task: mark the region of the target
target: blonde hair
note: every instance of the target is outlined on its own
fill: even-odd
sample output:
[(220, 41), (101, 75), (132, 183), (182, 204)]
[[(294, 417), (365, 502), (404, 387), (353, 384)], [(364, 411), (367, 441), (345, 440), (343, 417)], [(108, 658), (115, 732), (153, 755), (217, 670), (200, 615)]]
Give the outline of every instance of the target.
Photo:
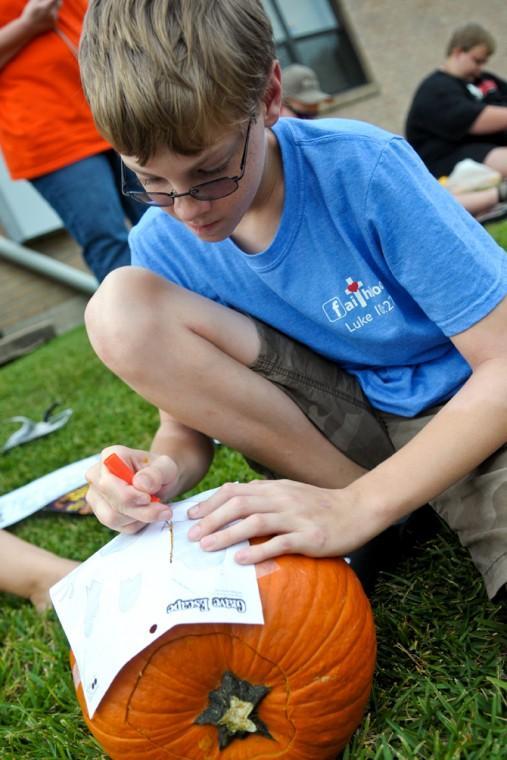
[(491, 34), (479, 24), (471, 22), (462, 26), (455, 30), (448, 44), (446, 53), (449, 57), (455, 49), (462, 50), (466, 52), (479, 45), (484, 45), (491, 56), (494, 53), (496, 46), (495, 40)]
[(92, 0), (85, 17), (79, 55), (83, 86), (98, 128), (120, 153), (135, 156), (143, 165), (162, 146), (174, 152), (187, 155), (199, 152), (210, 144), (214, 135), (246, 122), (256, 114), (268, 83), (275, 54), (271, 25), (260, 0)]

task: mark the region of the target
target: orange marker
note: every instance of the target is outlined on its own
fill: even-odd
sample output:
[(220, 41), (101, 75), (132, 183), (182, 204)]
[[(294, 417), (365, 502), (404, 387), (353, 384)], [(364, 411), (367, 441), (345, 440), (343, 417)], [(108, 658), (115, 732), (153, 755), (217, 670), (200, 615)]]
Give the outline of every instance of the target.
[[(135, 473), (115, 452), (104, 459), (104, 463), (110, 472), (127, 483), (132, 484)], [(154, 495), (151, 495), (151, 502), (160, 502), (160, 498)]]

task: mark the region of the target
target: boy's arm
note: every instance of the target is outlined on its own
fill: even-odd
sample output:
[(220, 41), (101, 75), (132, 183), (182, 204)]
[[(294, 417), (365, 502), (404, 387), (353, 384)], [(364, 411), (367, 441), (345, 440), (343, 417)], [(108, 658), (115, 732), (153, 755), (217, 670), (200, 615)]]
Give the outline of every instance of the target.
[(168, 456), (176, 463), (178, 470), (178, 478), (174, 485), (173, 495), (179, 494), (191, 488), (199, 482), (208, 470), (213, 458), (214, 450), (212, 441), (206, 436), (179, 423), (165, 412), (160, 410), (160, 424), (151, 444), (150, 451), (154, 453)]
[(20, 16), (4, 26), (0, 30), (0, 69), (4, 67), (18, 52), (36, 36), (53, 28), (61, 5), (61, 0), (28, 0)]
[(369, 497), (374, 499), (378, 508), (395, 519), (411, 511), (440, 493), (472, 470), (507, 441), (507, 296), (491, 313), (469, 329), (450, 339), (472, 367), (472, 375), (460, 390), (418, 434), (397, 453), (350, 486), (362, 500)]
[[(202, 548), (217, 549), (255, 535), (274, 535), (272, 539), (244, 550), (236, 558), (243, 562), (257, 562), (282, 553), (300, 553), (316, 556), (346, 555), (400, 518), (439, 494), (471, 471), (507, 441), (507, 297), (501, 304), (477, 324), (453, 338), (453, 342), (472, 367), (472, 375), (461, 389), (407, 445), (347, 487), (339, 490), (324, 489), (290, 481), (275, 481), (242, 485), (228, 485), (190, 512), (193, 518), (201, 518), (200, 524), (192, 527), (191, 538), (201, 541)], [(222, 529), (225, 524), (239, 518), (245, 518), (235, 525)]]

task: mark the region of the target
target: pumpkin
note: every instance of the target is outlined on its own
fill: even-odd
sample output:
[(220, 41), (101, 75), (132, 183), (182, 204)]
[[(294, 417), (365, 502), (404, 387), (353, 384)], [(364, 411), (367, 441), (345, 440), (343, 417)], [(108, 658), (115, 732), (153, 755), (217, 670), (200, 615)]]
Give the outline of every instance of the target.
[(342, 559), (316, 559), (300, 556), (284, 556), (257, 566), (265, 623), (261, 625), (221, 624), (182, 625), (169, 630), (124, 666), (111, 685), (91, 720), (88, 715), (78, 674), (74, 673), (78, 699), (91, 732), (113, 760), (266, 760), (270, 758), (294, 760), (335, 760), (360, 722), (370, 694), (375, 661), (376, 643), (372, 609), (353, 570)]

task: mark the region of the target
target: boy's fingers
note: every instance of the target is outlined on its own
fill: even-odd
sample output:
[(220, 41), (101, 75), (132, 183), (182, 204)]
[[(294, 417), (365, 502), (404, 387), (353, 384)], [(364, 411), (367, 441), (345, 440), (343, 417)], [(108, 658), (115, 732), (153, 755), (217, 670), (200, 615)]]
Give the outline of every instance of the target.
[(148, 506), (127, 506), (122, 504), (116, 505), (108, 503), (104, 498), (101, 492), (99, 492), (91, 485), (87, 494), (87, 500), (97, 517), (103, 524), (116, 530), (123, 530), (127, 524), (134, 522), (139, 524), (140, 526), (148, 523), (172, 519), (172, 509), (165, 504), (157, 503), (152, 503)]
[[(147, 487), (141, 487), (140, 483), (134, 486), (133, 481), (137, 474), (137, 470), (142, 466), (149, 464), (149, 455), (145, 452), (132, 451), (123, 447), (112, 447), (105, 449), (102, 453), (100, 467), (91, 474), (95, 479), (94, 481), (103, 492), (108, 501), (119, 508), (124, 505), (131, 506), (144, 506), (149, 503), (151, 495), (155, 493), (156, 483), (151, 490)], [(106, 461), (113, 453), (120, 461), (120, 471), (106, 465)]]
[(90, 468), (86, 474), (86, 478), (90, 484), (87, 500), (99, 520), (106, 525), (116, 530), (124, 530), (124, 526), (128, 523), (134, 522), (142, 524), (171, 519), (172, 515), (172, 509), (165, 504), (150, 501), (150, 494), (127, 484), (122, 480), (111, 474), (106, 467), (99, 463)]
[(248, 505), (253, 503), (252, 500), (258, 497), (256, 503), (258, 511), (270, 511), (269, 500), (265, 498), (259, 487), (263, 485), (263, 481), (252, 481), (246, 484), (228, 483), (220, 487), (217, 492), (207, 499), (192, 507), (188, 511), (188, 516), (193, 519), (204, 517), (211, 514), (221, 507), (227, 506), (239, 510), (236, 516), (241, 517), (248, 513)]
[[(113, 446), (102, 450), (102, 461), (112, 454), (116, 454), (134, 474), (132, 478), (132, 485), (140, 491), (152, 495), (157, 495), (161, 492), (168, 490), (172, 493), (178, 478), (178, 466), (168, 455), (157, 454), (140, 450), (130, 449), (123, 446)], [(108, 487), (107, 482), (112, 483), (110, 479), (105, 477), (104, 470), (100, 470), (104, 476), (104, 488)], [(104, 467), (110, 476), (109, 470)]]
[(153, 503), (148, 506), (123, 506), (118, 508), (118, 513), (132, 520), (140, 521), (145, 524), (164, 520), (170, 520), (172, 517), (172, 509), (163, 503)]
[(164, 487), (172, 483), (176, 478), (178, 473), (176, 463), (169, 457), (165, 455), (160, 455), (148, 464), (142, 464), (138, 467), (133, 479), (133, 485), (137, 488), (151, 494), (156, 494)]
[(234, 559), (239, 564), (255, 564), (287, 554), (301, 553), (297, 546), (297, 538), (295, 534), (290, 534), (276, 536), (264, 542), (251, 545), (236, 552)]
[[(230, 523), (240, 520), (238, 524), (234, 526), (235, 535), (241, 536), (237, 541), (257, 535), (266, 535), (279, 528), (282, 532), (289, 529), (287, 516), (281, 518), (279, 513), (274, 513), (265, 500), (254, 495), (244, 495), (242, 496), (235, 496), (218, 508), (202, 517), (199, 523), (191, 528), (189, 532), (189, 539), (198, 540), (205, 535), (214, 533)], [(240, 526), (244, 526), (245, 534), (240, 534)]]
[(144, 527), (145, 523), (134, 520), (123, 515), (108, 505), (99, 492), (95, 489), (93, 485), (90, 485), (87, 492), (86, 499), (87, 503), (89, 504), (98, 520), (107, 527), (113, 530), (121, 532), (134, 533)]
[[(288, 526), (285, 516), (275, 513), (269, 514), (254, 514), (236, 523), (216, 532), (210, 533), (206, 532), (200, 541), (201, 548), (208, 551), (214, 551), (219, 550), (254, 537), (269, 536), (276, 534), (282, 534), (283, 538), (287, 538), (288, 532), (296, 529), (296, 526)], [(198, 529), (201, 526), (193, 526)]]
[(85, 474), (85, 478), (87, 482), (91, 484), (95, 482), (97, 478), (100, 471), (101, 464), (98, 462), (88, 468)]

